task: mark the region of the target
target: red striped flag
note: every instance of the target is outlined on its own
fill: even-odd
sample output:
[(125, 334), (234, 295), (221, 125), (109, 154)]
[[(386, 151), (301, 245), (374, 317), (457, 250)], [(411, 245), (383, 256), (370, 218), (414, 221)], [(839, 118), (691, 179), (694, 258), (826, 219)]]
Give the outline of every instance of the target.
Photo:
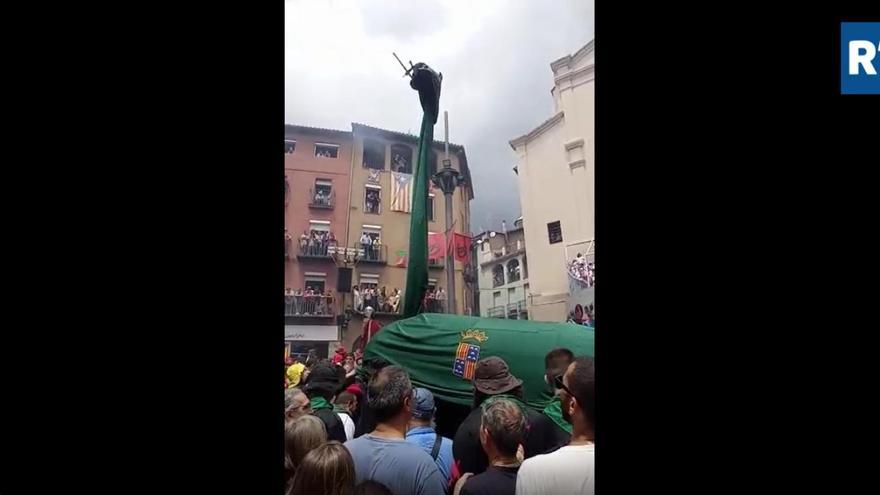
[(410, 213), (411, 211), (413, 188), (413, 176), (410, 174), (392, 172), (391, 191), (391, 200), (390, 209), (393, 211), (398, 211)]
[(467, 355), (469, 346), (467, 343), (460, 343), (457, 350), (456, 357), (458, 359), (465, 359)]
[(470, 380), (473, 378), (475, 369), (476, 362), (474, 361), (469, 361), (471, 360), (467, 361), (465, 365), (464, 378), (468, 380)]

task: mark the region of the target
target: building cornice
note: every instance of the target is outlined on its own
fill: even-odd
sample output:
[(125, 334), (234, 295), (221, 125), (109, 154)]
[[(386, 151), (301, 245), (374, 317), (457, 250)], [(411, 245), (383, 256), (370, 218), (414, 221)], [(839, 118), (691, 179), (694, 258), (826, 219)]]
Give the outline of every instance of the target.
[(595, 64), (591, 64), (582, 68), (562, 74), (554, 79), (555, 88), (559, 87), (561, 83), (571, 81), (583, 75), (589, 76), (585, 82), (588, 82), (594, 78), (595, 68)]
[(560, 111), (555, 115), (538, 126), (527, 134), (520, 136), (510, 141), (509, 143), (512, 149), (516, 150), (516, 147), (526, 143), (526, 142), (530, 141), (551, 128), (564, 119), (564, 111)]
[(551, 69), (555, 72), (564, 66), (568, 66), (594, 51), (594, 40), (592, 40), (586, 44), (573, 54), (567, 55), (551, 63)]

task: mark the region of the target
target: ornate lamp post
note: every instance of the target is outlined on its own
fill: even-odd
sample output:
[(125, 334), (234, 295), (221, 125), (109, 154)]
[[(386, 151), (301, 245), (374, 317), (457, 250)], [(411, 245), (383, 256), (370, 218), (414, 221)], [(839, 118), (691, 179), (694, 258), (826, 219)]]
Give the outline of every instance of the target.
[[(456, 187), (466, 183), (458, 170), (451, 168), (451, 161), (449, 157), (448, 118), (448, 112), (444, 111), (445, 145), (445, 156), (443, 162), (443, 167), (432, 179), (433, 183), (442, 190), (445, 197), (445, 216), (447, 236), (453, 235), (452, 227), (453, 221), (452, 196)], [(452, 250), (446, 249), (446, 269), (448, 296), (447, 313), (453, 314), (456, 312), (454, 258)]]

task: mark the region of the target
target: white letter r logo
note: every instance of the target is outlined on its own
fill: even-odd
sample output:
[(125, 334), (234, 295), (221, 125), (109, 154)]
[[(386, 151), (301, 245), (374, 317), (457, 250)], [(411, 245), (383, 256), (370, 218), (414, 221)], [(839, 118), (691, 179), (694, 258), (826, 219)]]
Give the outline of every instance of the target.
[(877, 75), (877, 72), (872, 63), (877, 51), (872, 42), (865, 40), (853, 40), (849, 42), (849, 75), (859, 75), (859, 64), (863, 67), (867, 75)]

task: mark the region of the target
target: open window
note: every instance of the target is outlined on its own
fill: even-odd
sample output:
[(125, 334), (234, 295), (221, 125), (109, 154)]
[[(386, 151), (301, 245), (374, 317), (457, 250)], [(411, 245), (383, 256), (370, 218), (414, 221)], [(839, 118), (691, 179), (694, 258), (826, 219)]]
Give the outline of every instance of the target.
[(384, 250), (381, 241), (381, 226), (377, 225), (363, 225), (361, 234), (358, 240), (356, 247), (363, 252), (361, 259), (362, 262), (373, 262), (380, 263), (385, 261)]
[(426, 209), (427, 216), (428, 221), (435, 221), (434, 214), (434, 207), (435, 195), (429, 193), (427, 201), (427, 211)]
[(412, 148), (408, 146), (399, 144), (395, 144), (391, 146), (391, 167), (393, 172), (412, 174), (413, 172), (412, 162), (413, 154)]
[(364, 212), (370, 214), (381, 214), (381, 187), (375, 185), (367, 184), (365, 185), (364, 202)]
[(507, 277), (509, 282), (514, 282), (519, 281), (521, 277), (519, 260), (515, 259), (511, 259), (507, 264)]
[(321, 278), (315, 277), (305, 277), (304, 282), (304, 287), (306, 290), (310, 289), (316, 294), (324, 294), (326, 289), (326, 279), (322, 277)]
[(312, 206), (327, 207), (331, 206), (332, 184), (332, 180), (322, 179), (316, 179), (314, 189), (312, 195), (311, 202)]
[(358, 286), (360, 293), (360, 299), (355, 301), (357, 311), (362, 312), (367, 306), (372, 307), (376, 312), (380, 309), (378, 305), (379, 283), (379, 274), (360, 273)]
[(338, 158), (339, 145), (335, 144), (325, 143), (315, 143), (315, 157)]
[(330, 226), (330, 222), (321, 220), (310, 220), (309, 231), (302, 234), (298, 240), (300, 255), (308, 257), (329, 257), (328, 248), (331, 243)]
[(385, 169), (385, 144), (380, 141), (369, 139), (364, 139), (363, 166), (370, 169), (383, 170)]
[(284, 142), (284, 150), (285, 154), (290, 154), (294, 153), (296, 146), (296, 141), (291, 139), (285, 139)]
[(493, 267), (492, 275), (493, 279), (493, 287), (499, 287), (504, 285), (504, 269), (503, 265), (499, 264)]

